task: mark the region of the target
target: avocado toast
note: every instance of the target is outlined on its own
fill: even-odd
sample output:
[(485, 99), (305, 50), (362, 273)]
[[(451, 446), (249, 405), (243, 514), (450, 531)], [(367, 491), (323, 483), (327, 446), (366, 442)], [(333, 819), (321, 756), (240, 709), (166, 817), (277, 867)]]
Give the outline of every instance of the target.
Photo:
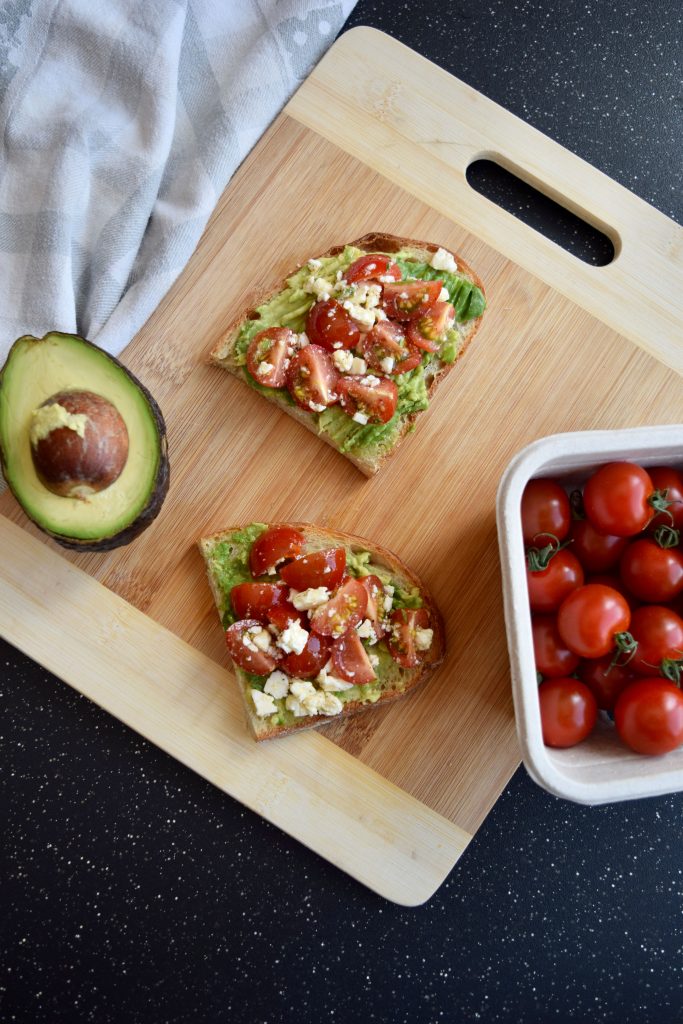
[(480, 324), (486, 304), (482, 282), (463, 260), (437, 245), (376, 232), (308, 260), (256, 306), (238, 316), (211, 352), (212, 361), (239, 377), (347, 457), (368, 477), (374, 474), (413, 426), (419, 414), (427, 409), (438, 384), (464, 352)]
[(248, 724), (255, 740), (269, 739), (316, 726), (398, 699), (413, 691), (444, 658), (445, 646), (442, 618), (426, 588), (395, 554), (360, 538), (308, 524), (251, 524), (200, 539), (199, 544), (243, 699)]

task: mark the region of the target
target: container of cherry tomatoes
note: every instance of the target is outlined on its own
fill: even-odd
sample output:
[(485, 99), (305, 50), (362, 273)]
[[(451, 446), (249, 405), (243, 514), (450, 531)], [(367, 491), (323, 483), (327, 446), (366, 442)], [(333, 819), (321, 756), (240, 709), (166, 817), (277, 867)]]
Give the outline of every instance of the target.
[(534, 780), (554, 795), (589, 805), (683, 791), (683, 438), (683, 424), (617, 430), (568, 433), (541, 438), (520, 451), (506, 468), (497, 493), (497, 518), (507, 634), (517, 729), (525, 765)]

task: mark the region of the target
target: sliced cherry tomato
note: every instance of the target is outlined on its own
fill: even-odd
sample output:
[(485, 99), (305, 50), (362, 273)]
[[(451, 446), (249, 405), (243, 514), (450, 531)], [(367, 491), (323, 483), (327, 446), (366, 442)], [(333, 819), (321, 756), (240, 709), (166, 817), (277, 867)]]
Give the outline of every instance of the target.
[(408, 282), (385, 283), (383, 291), (383, 308), (389, 318), (402, 321), (420, 318), (437, 302), (443, 286), (441, 281), (412, 281)]
[(629, 542), (629, 538), (600, 533), (588, 519), (572, 521), (569, 534), (572, 540), (572, 550), (587, 571), (599, 573), (604, 572), (616, 566), (622, 554)]
[(229, 653), (236, 665), (248, 672), (259, 675), (267, 675), (275, 669), (278, 659), (278, 655), (272, 655), (258, 648), (253, 642), (253, 630), (257, 633), (262, 632), (264, 628), (261, 622), (255, 619), (238, 620), (226, 630), (225, 637), (226, 645)]
[(263, 386), (277, 388), (285, 387), (287, 371), (297, 338), (293, 331), (280, 327), (273, 327), (262, 331), (255, 335), (250, 344), (247, 353), (247, 368), (254, 379)]
[(579, 677), (589, 688), (596, 698), (598, 707), (605, 710), (612, 711), (621, 692), (637, 677), (628, 665), (613, 664), (613, 655), (609, 654), (601, 658), (582, 660), (579, 665), (577, 672)]
[(280, 667), (292, 677), (307, 679), (315, 677), (328, 661), (330, 654), (330, 641), (326, 638), (310, 632), (305, 648), (300, 654), (292, 653), (286, 656)]
[(360, 623), (364, 617), (367, 606), (368, 596), (367, 592), (360, 581), (353, 577), (347, 577), (331, 599), (324, 604), (319, 606), (312, 614), (310, 620), (311, 628), (321, 635), (337, 638)]
[(529, 481), (524, 490), (521, 501), (521, 514), (523, 538), (526, 545), (545, 542), (548, 536), (554, 536), (561, 542), (569, 533), (571, 521), (570, 503), (566, 492), (557, 482), (547, 478), (536, 478)]
[(625, 598), (619, 592), (601, 584), (587, 584), (572, 591), (560, 606), (557, 619), (559, 632), (566, 646), (580, 656), (586, 658), (598, 658), (612, 651), (615, 646), (615, 638), (628, 630), (631, 618), (630, 608)]
[(260, 576), (276, 568), (281, 561), (297, 556), (302, 549), (305, 541), (303, 534), (294, 528), (286, 526), (275, 526), (268, 529), (255, 540), (251, 548), (249, 562), (251, 571), (254, 576)]
[(343, 636), (336, 640), (332, 648), (332, 674), (356, 685), (366, 685), (375, 679), (376, 675), (367, 653), (355, 629), (350, 629)]
[(665, 502), (669, 503), (666, 512), (659, 512), (650, 522), (647, 528), (649, 532), (662, 525), (672, 526), (677, 529), (683, 530), (683, 472), (671, 467), (649, 467), (648, 472), (655, 488), (663, 494)]
[(231, 588), (230, 599), (237, 620), (250, 619), (256, 619), (262, 622), (269, 621), (268, 616), (269, 611), (275, 606), (280, 605), (286, 600), (287, 588), (280, 584), (244, 582)]
[(620, 575), (626, 587), (641, 600), (660, 604), (669, 602), (683, 591), (683, 551), (680, 547), (662, 548), (655, 540), (648, 538), (641, 538), (630, 543), (623, 553), (620, 564)]
[(531, 609), (535, 612), (551, 612), (557, 610), (564, 599), (574, 590), (584, 584), (584, 572), (579, 560), (566, 548), (557, 551), (550, 559), (546, 568), (531, 571), (527, 566), (527, 582)]
[(643, 605), (633, 613), (630, 630), (634, 639), (638, 642), (638, 647), (633, 657), (628, 666), (641, 675), (656, 675), (664, 660), (678, 661), (683, 659), (683, 619), (670, 608), (659, 605)]
[(381, 277), (391, 277), (396, 281), (401, 281), (401, 268), (387, 256), (383, 254), (369, 254), (360, 257), (348, 267), (343, 276), (348, 283), (353, 283), (363, 280), (379, 279)]
[(675, 749), (683, 743), (683, 693), (673, 683), (658, 677), (642, 678), (628, 686), (619, 697), (616, 703), (614, 715), (617, 732), (623, 741), (638, 753), (652, 755), (662, 754)]
[(641, 467), (633, 463), (622, 461), (602, 465), (585, 483), (583, 498), (586, 515), (598, 531), (622, 537), (632, 536), (642, 531), (655, 513), (651, 501), (656, 491), (649, 474)]
[(307, 620), (305, 612), (297, 610), (292, 603), (286, 600), (279, 604), (274, 606), (268, 610), (267, 615), (268, 622), (276, 627), (281, 633), (293, 621), (298, 621), (299, 624), (307, 628)]
[(455, 310), (451, 303), (438, 301), (426, 313), (417, 320), (411, 321), (408, 326), (408, 339), (411, 344), (425, 351), (434, 352), (439, 350), (439, 342), (453, 325), (455, 318)]
[(339, 547), (317, 551), (298, 557), (281, 568), (281, 577), (290, 587), (299, 591), (323, 586), (332, 592), (342, 580), (346, 566), (346, 553), (344, 548)]
[(308, 411), (319, 412), (338, 401), (339, 397), (337, 387), (339, 376), (327, 351), (316, 344), (310, 344), (294, 353), (287, 372), (287, 387), (292, 397), (299, 406)]
[(396, 365), (393, 371), (394, 376), (408, 372), (420, 365), (424, 352), (408, 343), (407, 349), (408, 355)]
[(405, 668), (415, 668), (424, 661), (425, 653), (417, 649), (415, 641), (416, 629), (429, 628), (429, 615), (425, 608), (417, 609), (398, 609), (392, 613), (390, 620), (391, 626), (388, 642), (389, 651), (393, 659), (401, 666)]
[(368, 600), (365, 617), (372, 622), (373, 629), (378, 640), (384, 636), (385, 631), (382, 621), (384, 594), (383, 584), (377, 575), (369, 575), (360, 579), (368, 594)]
[[(378, 321), (364, 337), (361, 346), (363, 357), (371, 368), (384, 373), (395, 373), (399, 364), (410, 355), (405, 339), (405, 330), (398, 322), (388, 320)], [(394, 361), (388, 370), (387, 359)]]
[(306, 323), (306, 333), (311, 343), (320, 346), (329, 352), (341, 349), (354, 349), (360, 341), (360, 330), (347, 311), (340, 303), (333, 299), (317, 302), (309, 310)]
[(532, 634), (536, 669), (543, 677), (559, 677), (566, 676), (573, 672), (579, 663), (579, 657), (567, 648), (558, 631), (556, 615), (537, 614), (532, 616)]
[(339, 381), (338, 388), (343, 409), (351, 417), (357, 414), (367, 417), (368, 423), (386, 423), (393, 417), (398, 401), (398, 390), (396, 384), (387, 378), (379, 378), (373, 375), (346, 375)]
[(597, 718), (597, 705), (596, 698), (588, 687), (580, 681), (572, 678), (554, 678), (543, 682), (539, 688), (539, 697), (544, 744), (551, 747), (562, 748), (571, 747), (582, 741), (593, 731)]

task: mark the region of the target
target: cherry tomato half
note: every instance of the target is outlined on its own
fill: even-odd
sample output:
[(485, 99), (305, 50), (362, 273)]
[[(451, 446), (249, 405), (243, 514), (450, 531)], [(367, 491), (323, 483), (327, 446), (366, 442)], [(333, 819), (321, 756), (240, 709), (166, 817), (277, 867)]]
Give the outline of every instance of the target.
[(429, 352), (438, 351), (440, 340), (444, 338), (447, 331), (452, 327), (455, 320), (455, 310), (451, 303), (438, 301), (422, 316), (416, 320), (411, 321), (408, 326), (408, 339), (410, 343), (419, 348)]
[(567, 676), (574, 671), (579, 663), (579, 656), (573, 652), (569, 650), (560, 636), (555, 615), (532, 615), (532, 632), (536, 669), (543, 677), (558, 677)]
[(620, 574), (624, 584), (634, 595), (644, 601), (659, 603), (665, 603), (672, 600), (683, 591), (683, 550), (679, 547), (663, 548), (655, 540), (648, 538), (640, 538), (629, 544), (623, 553), (620, 564)]
[(584, 571), (579, 561), (569, 549), (561, 549), (552, 556), (546, 568), (532, 571), (527, 566), (527, 582), (531, 609), (535, 612), (551, 612), (557, 610), (564, 599), (574, 590), (584, 584)]
[(339, 376), (327, 351), (318, 345), (310, 344), (295, 353), (290, 362), (287, 373), (287, 387), (296, 404), (307, 411), (319, 412), (338, 401), (339, 397), (336, 387)]
[(232, 587), (230, 594), (230, 599), (236, 619), (256, 619), (262, 622), (269, 621), (268, 613), (274, 606), (279, 605), (286, 599), (287, 588), (280, 584), (245, 582)]
[(371, 682), (377, 677), (368, 655), (355, 629), (350, 629), (334, 643), (332, 650), (332, 674), (356, 685), (365, 685)]
[(584, 739), (593, 731), (597, 718), (597, 704), (595, 696), (585, 684), (573, 678), (562, 677), (546, 680), (538, 688), (543, 736), (545, 745), (558, 748), (572, 747)]
[(333, 299), (314, 303), (308, 314), (306, 324), (306, 333), (311, 343), (319, 346), (330, 352), (339, 349), (351, 349), (356, 347), (360, 340), (360, 330), (347, 311), (340, 303)]
[(670, 608), (659, 605), (643, 605), (633, 613), (630, 630), (633, 637), (638, 643), (638, 647), (629, 665), (637, 674), (649, 676), (656, 675), (664, 659), (677, 660), (683, 658), (683, 619)]
[(622, 537), (632, 536), (642, 531), (655, 513), (649, 501), (656, 490), (649, 475), (642, 467), (630, 462), (618, 461), (604, 465), (591, 475), (585, 485), (583, 496), (586, 515), (598, 531)]
[[(387, 319), (376, 323), (364, 337), (361, 346), (363, 357), (372, 368), (383, 373), (395, 373), (398, 366), (410, 353), (406, 345), (405, 332), (402, 326), (398, 323)], [(393, 360), (392, 368), (388, 369), (387, 359)]]
[(353, 577), (347, 577), (331, 599), (316, 609), (311, 616), (310, 620), (311, 628), (320, 635), (338, 638), (361, 622), (365, 614), (368, 598), (368, 593), (360, 581)]
[(442, 281), (412, 281), (404, 282), (388, 283), (384, 285), (383, 294), (383, 308), (389, 318), (402, 321), (417, 319), (424, 315), (438, 300), (442, 287)]
[(306, 679), (314, 678), (328, 661), (330, 654), (330, 641), (326, 638), (310, 632), (305, 646), (301, 654), (291, 653), (286, 656), (280, 667), (292, 677)]
[(247, 368), (254, 379), (263, 386), (277, 388), (285, 387), (287, 371), (297, 338), (293, 331), (280, 327), (273, 327), (260, 332), (253, 337), (247, 352)]
[(294, 528), (286, 526), (275, 526), (265, 531), (252, 545), (249, 560), (251, 572), (255, 576), (260, 576), (276, 568), (281, 561), (294, 557), (300, 553), (305, 542), (303, 534)]
[(360, 579), (368, 594), (368, 600), (365, 617), (371, 621), (373, 629), (378, 640), (384, 636), (385, 631), (382, 621), (384, 594), (383, 586), (381, 580), (375, 575), (369, 575)]
[(292, 588), (300, 591), (323, 586), (332, 591), (338, 586), (343, 577), (346, 566), (346, 552), (344, 548), (340, 547), (317, 551), (298, 557), (282, 567), (281, 574), (282, 579)]
[(398, 609), (392, 613), (390, 620), (391, 624), (391, 631), (389, 635), (388, 645), (391, 656), (399, 665), (405, 668), (415, 668), (424, 661), (425, 654), (416, 647), (416, 629), (429, 628), (429, 614), (425, 608), (418, 609)]
[(631, 619), (631, 613), (627, 601), (619, 592), (601, 584), (587, 584), (571, 592), (559, 607), (557, 619), (559, 632), (566, 645), (579, 656), (586, 658), (598, 658), (614, 650), (616, 635), (627, 632)]
[(401, 278), (401, 271), (399, 266), (386, 255), (382, 254), (367, 254), (359, 258), (350, 265), (344, 273), (345, 280), (350, 284), (363, 280), (371, 280), (383, 277), (390, 277), (399, 282)]
[(618, 698), (614, 713), (616, 729), (621, 739), (635, 751), (642, 754), (659, 755), (675, 749), (683, 743), (683, 693), (672, 683), (657, 677), (641, 679), (627, 687)]
[(569, 498), (563, 488), (553, 480), (545, 478), (537, 478), (529, 481), (524, 490), (521, 501), (521, 514), (523, 537), (526, 546), (535, 543), (536, 539), (542, 540), (542, 535), (551, 535), (562, 541), (569, 533), (571, 518)]
[(345, 375), (338, 384), (342, 407), (349, 416), (360, 414), (367, 417), (367, 423), (386, 423), (393, 417), (398, 401), (398, 390), (395, 382), (386, 378), (379, 378), (374, 375)]
[(235, 664), (245, 671), (259, 675), (267, 675), (274, 670), (279, 659), (279, 654), (262, 651), (253, 641), (254, 634), (261, 634), (264, 630), (263, 624), (253, 618), (235, 622), (225, 631), (225, 640), (228, 651)]

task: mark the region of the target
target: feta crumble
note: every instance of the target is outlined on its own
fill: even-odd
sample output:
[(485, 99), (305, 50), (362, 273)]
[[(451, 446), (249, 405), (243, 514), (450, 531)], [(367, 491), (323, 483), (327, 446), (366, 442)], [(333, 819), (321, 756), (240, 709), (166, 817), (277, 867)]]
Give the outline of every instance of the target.
[(280, 670), (275, 670), (269, 675), (264, 687), (264, 693), (271, 695), (274, 698), (285, 698), (289, 690), (289, 678), (285, 673)]
[(352, 416), (352, 420), (362, 425), (366, 425), (369, 419), (368, 414), (363, 413), (359, 411)]
[(306, 611), (314, 609), (327, 602), (330, 597), (330, 591), (326, 588), (321, 586), (316, 588), (309, 588), (300, 592), (292, 589), (289, 593), (289, 599), (297, 610), (302, 611)]
[(457, 265), (452, 254), (443, 248), (439, 248), (433, 255), (430, 264), (433, 269), (447, 271), (453, 273), (457, 272)]
[(309, 635), (308, 631), (303, 628), (298, 620), (291, 620), (281, 634), (276, 642), (277, 646), (286, 653), (292, 653), (301, 654), (306, 646)]
[(250, 691), (257, 715), (260, 717), (266, 717), (278, 711), (277, 707), (272, 696), (251, 687)]
[(415, 631), (415, 646), (417, 650), (424, 651), (428, 650), (431, 647), (433, 639), (433, 629), (429, 628), (418, 628)]

